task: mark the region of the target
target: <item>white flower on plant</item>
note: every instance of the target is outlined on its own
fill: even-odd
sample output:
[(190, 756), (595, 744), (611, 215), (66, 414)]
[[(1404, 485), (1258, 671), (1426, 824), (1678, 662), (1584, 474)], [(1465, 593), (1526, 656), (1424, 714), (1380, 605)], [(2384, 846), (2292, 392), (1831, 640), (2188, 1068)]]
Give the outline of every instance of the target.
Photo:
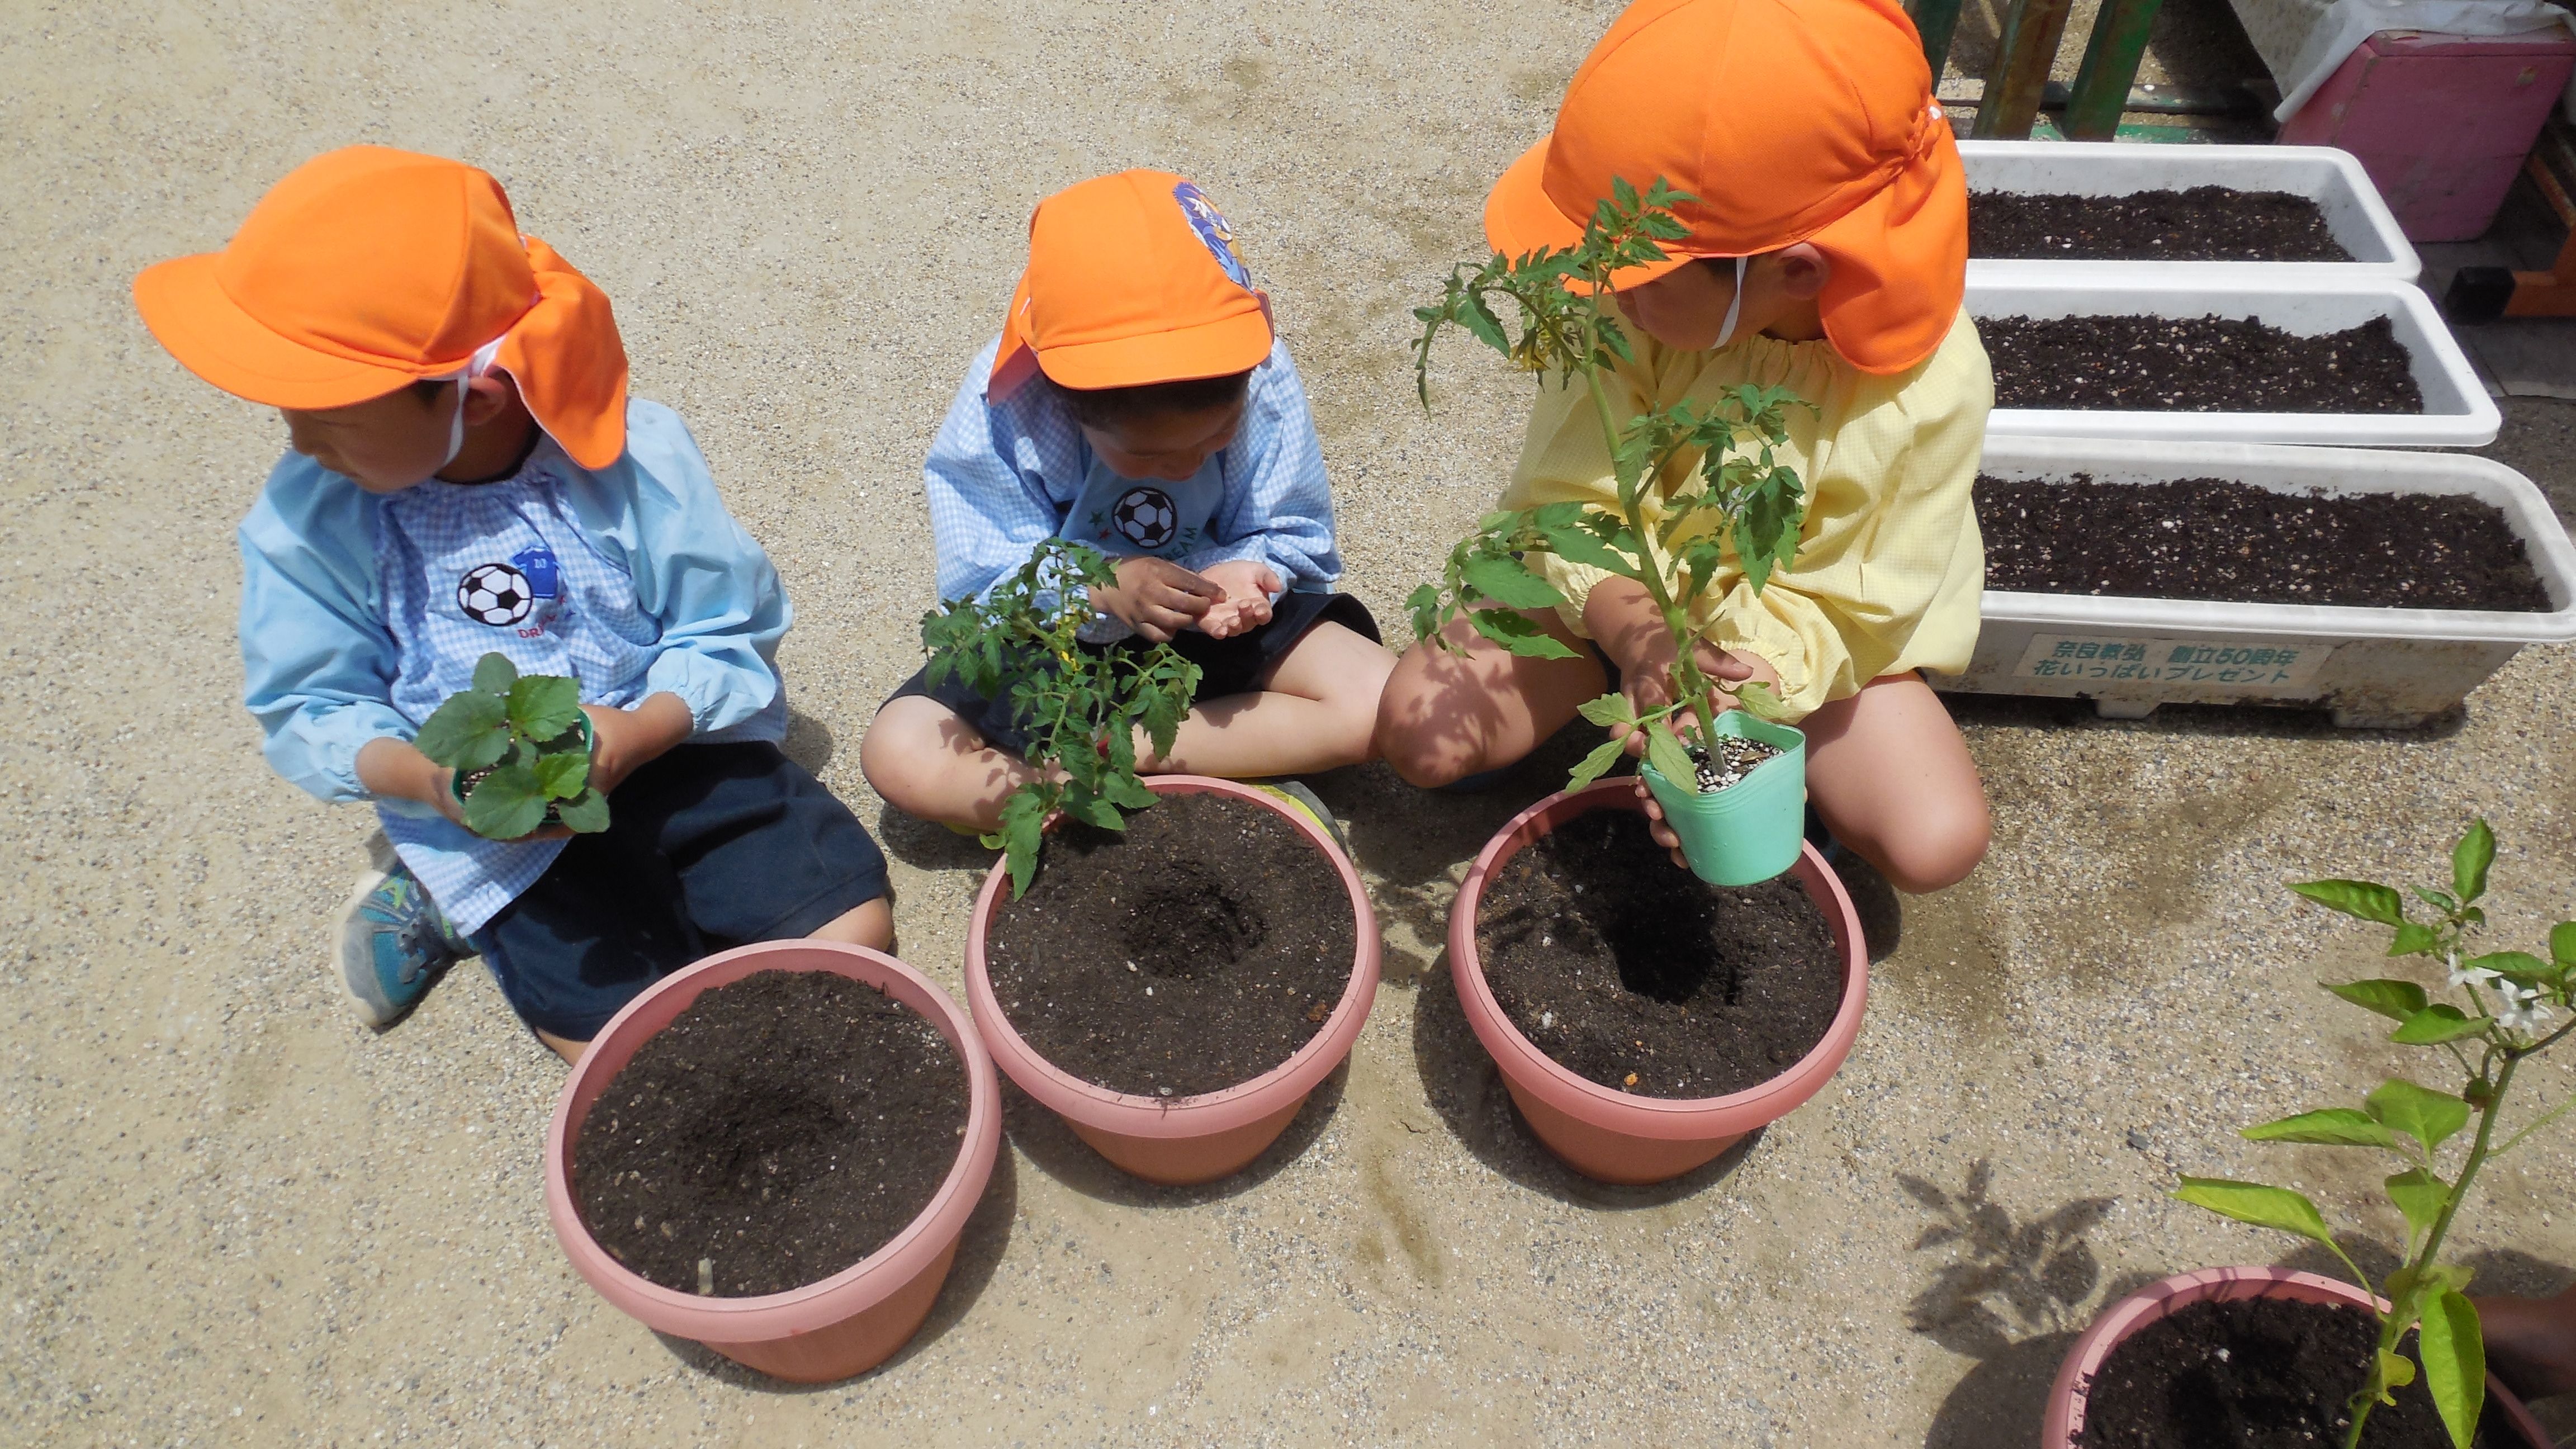
[(2456, 988), (2463, 986), (2494, 986), (2503, 979), (2498, 971), (2474, 966), (2460, 966), (2454, 961), (2447, 978), (2449, 986)]
[(2533, 1032), (2543, 1028), (2553, 1013), (2552, 1008), (2542, 1000), (2542, 993), (2537, 989), (2507, 983), (2498, 987), (2499, 999), (2494, 1015), (2499, 1024), (2511, 1030)]

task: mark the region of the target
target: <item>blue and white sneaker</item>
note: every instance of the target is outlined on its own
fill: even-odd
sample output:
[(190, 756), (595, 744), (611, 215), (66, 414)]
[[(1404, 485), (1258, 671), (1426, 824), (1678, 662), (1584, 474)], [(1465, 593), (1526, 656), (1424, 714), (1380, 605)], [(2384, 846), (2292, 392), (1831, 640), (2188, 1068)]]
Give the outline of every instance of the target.
[(397, 862), (389, 871), (371, 871), (361, 877), (337, 918), (333, 930), (333, 949), (339, 979), (354, 1010), (371, 1027), (384, 1028), (411, 1011), (447, 967), (473, 951), (455, 936), (419, 882)]

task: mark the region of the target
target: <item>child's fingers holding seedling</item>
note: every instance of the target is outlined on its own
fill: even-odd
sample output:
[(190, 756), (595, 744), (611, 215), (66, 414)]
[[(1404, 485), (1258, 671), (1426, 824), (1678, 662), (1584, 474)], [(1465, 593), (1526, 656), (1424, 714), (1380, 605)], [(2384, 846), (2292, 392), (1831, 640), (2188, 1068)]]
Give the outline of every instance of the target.
[(1116, 566), (1117, 584), (1109, 590), (1094, 590), (1093, 604), (1127, 623), (1150, 642), (1163, 643), (1201, 619), (1228, 597), (1224, 588), (1212, 580), (1158, 557), (1138, 556), (1120, 560)]

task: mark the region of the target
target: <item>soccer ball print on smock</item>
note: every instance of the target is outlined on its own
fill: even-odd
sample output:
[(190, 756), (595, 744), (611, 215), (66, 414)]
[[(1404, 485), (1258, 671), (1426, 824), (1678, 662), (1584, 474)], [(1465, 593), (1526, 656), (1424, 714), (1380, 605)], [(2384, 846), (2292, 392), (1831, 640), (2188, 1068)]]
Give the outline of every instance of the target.
[(1122, 536), (1138, 547), (1150, 551), (1162, 548), (1171, 542), (1177, 530), (1177, 511), (1170, 495), (1161, 489), (1149, 486), (1137, 486), (1124, 493), (1111, 508), (1111, 522)]

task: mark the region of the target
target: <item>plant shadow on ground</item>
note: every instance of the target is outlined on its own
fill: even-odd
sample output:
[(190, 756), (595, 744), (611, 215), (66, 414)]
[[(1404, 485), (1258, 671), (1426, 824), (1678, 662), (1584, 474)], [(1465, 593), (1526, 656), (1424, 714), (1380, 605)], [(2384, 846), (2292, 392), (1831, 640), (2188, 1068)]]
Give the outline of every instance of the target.
[(2142, 1274), (2103, 1286), (2102, 1269), (2086, 1240), (2115, 1200), (2083, 1197), (2018, 1221), (1993, 1195), (1993, 1171), (1983, 1158), (1969, 1168), (1962, 1186), (1953, 1192), (1914, 1175), (1898, 1173), (1899, 1185), (1932, 1215), (1913, 1247), (1916, 1253), (1947, 1249), (1947, 1259), (1907, 1307), (1907, 1327), (1953, 1352), (1979, 1361), (1944, 1400), (1926, 1439), (1926, 1449), (1988, 1449), (1993, 1446), (2037, 1441), (2049, 1389), (2063, 1356), (2089, 1318), (2099, 1289), (2105, 1302), (2152, 1279)]
[(1194, 1206), (1235, 1196), (1269, 1179), (1305, 1151), (1329, 1126), (1343, 1098), (1350, 1066), (1347, 1057), (1316, 1086), (1280, 1136), (1246, 1167), (1210, 1183), (1175, 1187), (1153, 1184), (1117, 1168), (1083, 1141), (1061, 1117), (1032, 1099), (1006, 1076), (1001, 1081), (1004, 1125), (1008, 1139), (1042, 1171), (1068, 1188), (1104, 1202), (1144, 1208)]
[(1446, 953), (1427, 975), (1443, 978), (1416, 994), (1414, 1044), (1417, 1067), (1427, 1099), (1455, 1137), (1485, 1165), (1516, 1184), (1576, 1206), (1620, 1210), (1658, 1206), (1692, 1196), (1726, 1179), (1757, 1147), (1765, 1132), (1757, 1128), (1710, 1162), (1665, 1182), (1630, 1187), (1599, 1182), (1573, 1171), (1546, 1148), (1520, 1114), (1499, 1071), (1471, 1028), (1445, 975)]
[(965, 1317), (989, 1285), (1005, 1252), (1018, 1201), (1015, 1160), (1006, 1143), (998, 1153), (987, 1187), (961, 1234), (954, 1261), (926, 1318), (910, 1339), (883, 1363), (850, 1379), (811, 1384), (780, 1380), (730, 1360), (700, 1343), (655, 1331), (653, 1336), (682, 1364), (731, 1386), (774, 1395), (799, 1395), (827, 1391), (882, 1376), (903, 1366)]
[(1949, 693), (1940, 696), (1954, 721), (1964, 729), (1982, 726), (2177, 734), (2216, 739), (2292, 739), (2364, 742), (2421, 743), (2452, 739), (2467, 723), (2467, 706), (2454, 706), (2418, 726), (2402, 728), (2348, 728), (2335, 725), (2326, 709), (2246, 705), (2164, 704), (2144, 719), (2114, 719), (2099, 717), (2090, 699)]

